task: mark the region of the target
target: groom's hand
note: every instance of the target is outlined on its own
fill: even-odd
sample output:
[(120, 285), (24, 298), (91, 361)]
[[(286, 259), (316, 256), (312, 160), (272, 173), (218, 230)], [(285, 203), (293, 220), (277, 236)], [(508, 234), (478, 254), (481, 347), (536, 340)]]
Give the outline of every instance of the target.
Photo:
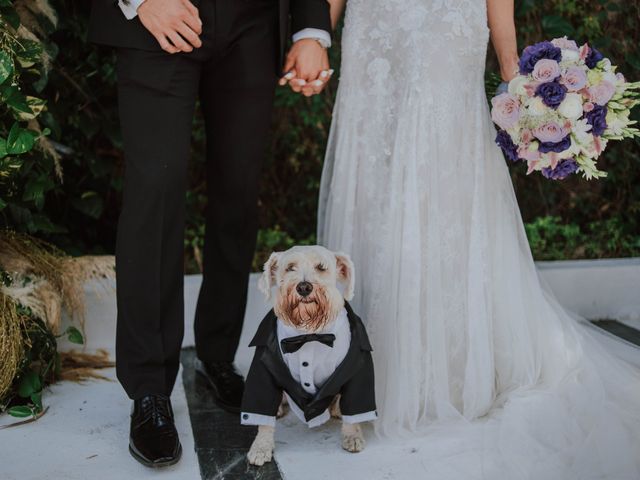
[(287, 56), (284, 70), (287, 74), (280, 83), (284, 85), (288, 83), (294, 92), (302, 92), (306, 97), (319, 93), (323, 90), (330, 78), (329, 69), (329, 60), (327, 50), (321, 46), (319, 42), (313, 39), (302, 39), (295, 42), (292, 47)]
[(190, 52), (195, 48), (199, 48), (202, 44), (199, 36), (202, 32), (202, 25), (197, 8), (188, 0), (145, 0), (137, 9), (138, 17), (147, 30), (155, 37), (162, 49), (169, 53)]

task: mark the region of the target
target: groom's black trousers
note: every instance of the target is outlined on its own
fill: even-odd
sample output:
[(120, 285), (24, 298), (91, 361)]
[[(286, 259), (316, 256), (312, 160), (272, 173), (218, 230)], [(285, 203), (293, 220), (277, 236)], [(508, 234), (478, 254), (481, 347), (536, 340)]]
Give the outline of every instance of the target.
[(206, 128), (206, 162), (208, 199), (204, 251), (204, 278), (198, 301), (195, 322), (197, 356), (204, 361), (232, 361), (238, 345), (246, 303), (249, 273), (256, 242), (258, 181), (270, 121), (279, 51), (278, 28), (278, 3), (274, 0), (202, 0), (198, 6), (203, 24), (202, 47), (188, 54), (169, 54), (159, 51), (119, 49), (117, 70), (120, 114), (126, 164), (123, 204), (118, 229), (116, 251), (117, 299), (118, 312), (116, 350), (117, 375), (129, 396), (135, 398), (148, 394), (170, 394), (176, 378), (184, 326), (183, 265), (186, 189), (194, 109), (199, 98)]

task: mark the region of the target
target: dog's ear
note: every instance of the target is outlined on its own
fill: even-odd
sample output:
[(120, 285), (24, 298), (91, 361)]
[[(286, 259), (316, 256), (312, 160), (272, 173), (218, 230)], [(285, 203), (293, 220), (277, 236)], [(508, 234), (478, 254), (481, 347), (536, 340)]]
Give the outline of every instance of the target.
[(341, 253), (335, 253), (336, 259), (336, 265), (337, 277), (345, 286), (344, 297), (348, 302), (353, 298), (355, 285), (355, 274), (353, 262), (347, 254)]
[(260, 291), (264, 294), (266, 299), (270, 301), (271, 295), (271, 291), (272, 287), (275, 283), (275, 276), (278, 265), (278, 261), (281, 255), (281, 252), (273, 252), (267, 261), (264, 265), (263, 269), (263, 273), (258, 283), (258, 287)]

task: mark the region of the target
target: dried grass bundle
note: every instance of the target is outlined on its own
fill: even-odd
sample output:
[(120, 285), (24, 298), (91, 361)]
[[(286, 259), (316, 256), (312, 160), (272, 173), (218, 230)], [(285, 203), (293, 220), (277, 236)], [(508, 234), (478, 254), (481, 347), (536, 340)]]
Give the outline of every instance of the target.
[(109, 355), (106, 350), (100, 349), (94, 354), (89, 354), (72, 350), (68, 352), (60, 353), (61, 365), (61, 379), (78, 382), (82, 382), (88, 379), (94, 379), (111, 380), (106, 377), (98, 373), (97, 370), (114, 367), (115, 363), (109, 359)]
[(84, 284), (89, 280), (106, 280), (113, 279), (115, 275), (115, 262), (113, 256), (90, 256), (74, 258), (69, 257), (51, 245), (28, 236), (4, 231), (0, 236), (0, 267), (9, 274), (12, 280), (11, 285), (0, 286), (0, 291), (25, 307), (30, 308), (33, 314), (44, 321), (55, 334), (59, 333), (63, 309), (83, 327), (84, 323)]
[(26, 317), (18, 312), (17, 306), (14, 300), (0, 292), (0, 398), (1, 399), (6, 395), (18, 370), (19, 365), (22, 361), (24, 350), (22, 331), (26, 320)]
[[(22, 362), (26, 345), (23, 333), (32, 316), (41, 319), (53, 334), (59, 334), (63, 310), (84, 329), (84, 284), (89, 280), (99, 280), (106, 287), (106, 281), (115, 277), (115, 265), (113, 256), (71, 258), (49, 244), (25, 235), (6, 231), (0, 233), (0, 273), (4, 274), (0, 286), (0, 374), (0, 400), (8, 392)], [(62, 378), (78, 381), (89, 378), (105, 378), (93, 370), (113, 365), (106, 352), (102, 351), (95, 355), (73, 352), (62, 354), (63, 366)]]

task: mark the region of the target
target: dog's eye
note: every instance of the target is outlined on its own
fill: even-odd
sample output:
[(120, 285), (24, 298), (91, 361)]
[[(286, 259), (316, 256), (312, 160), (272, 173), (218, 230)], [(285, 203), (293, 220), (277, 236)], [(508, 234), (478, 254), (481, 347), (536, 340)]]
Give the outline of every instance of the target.
[(286, 272), (291, 272), (295, 270), (295, 264), (291, 263), (293, 264), (289, 264), (286, 269)]
[(325, 265), (321, 264), (317, 264), (316, 267), (317, 270), (321, 272), (323, 272), (327, 270), (327, 267)]

